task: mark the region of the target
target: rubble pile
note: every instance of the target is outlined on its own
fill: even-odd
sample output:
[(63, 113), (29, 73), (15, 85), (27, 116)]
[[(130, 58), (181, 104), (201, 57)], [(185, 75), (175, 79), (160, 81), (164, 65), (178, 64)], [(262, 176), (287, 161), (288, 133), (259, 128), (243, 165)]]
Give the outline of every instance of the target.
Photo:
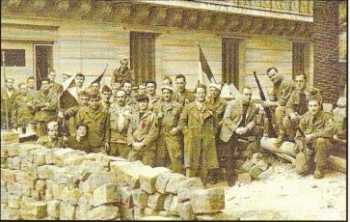
[(146, 216), (158, 216), (171, 217), (175, 219), (189, 219), (222, 218), (222, 211), (225, 206), (225, 197), (223, 188), (216, 188), (204, 189), (203, 185), (199, 178), (188, 178), (180, 174), (174, 173), (166, 168), (145, 166), (140, 161), (130, 162), (122, 158), (109, 156), (101, 153), (87, 153), (67, 148), (63, 149), (59, 148), (50, 149), (34, 144), (9, 144), (1, 147), (1, 206), (2, 210), (1, 219), (63, 219), (67, 220), (78, 219), (103, 220), (128, 219), (139, 219)]

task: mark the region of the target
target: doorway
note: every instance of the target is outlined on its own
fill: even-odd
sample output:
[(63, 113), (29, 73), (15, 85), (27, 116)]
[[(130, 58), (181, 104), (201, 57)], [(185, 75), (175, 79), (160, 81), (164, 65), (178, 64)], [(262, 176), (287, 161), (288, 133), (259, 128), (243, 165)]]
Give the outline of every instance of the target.
[(41, 84), (41, 80), (47, 78), (48, 76), (49, 71), (53, 69), (53, 45), (51, 44), (34, 44), (34, 53), (35, 55), (34, 68), (36, 83), (36, 89), (40, 89)]

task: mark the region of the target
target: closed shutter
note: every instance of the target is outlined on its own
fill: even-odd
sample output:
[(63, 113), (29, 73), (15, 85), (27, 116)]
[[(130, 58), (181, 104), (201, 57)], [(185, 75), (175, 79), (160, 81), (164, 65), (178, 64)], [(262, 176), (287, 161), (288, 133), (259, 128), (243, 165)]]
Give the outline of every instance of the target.
[(223, 78), (222, 78), (224, 83), (233, 83), (238, 89), (239, 85), (239, 41), (238, 39), (228, 38), (223, 38), (222, 41), (222, 66)]
[(304, 64), (305, 54), (305, 43), (297, 42), (293, 42), (293, 78), (293, 80), (295, 76), (300, 74), (304, 74), (305, 68)]
[(137, 84), (141, 84), (143, 81), (148, 80), (155, 79), (155, 33), (130, 32), (130, 58), (131, 68), (134, 72), (134, 77)]

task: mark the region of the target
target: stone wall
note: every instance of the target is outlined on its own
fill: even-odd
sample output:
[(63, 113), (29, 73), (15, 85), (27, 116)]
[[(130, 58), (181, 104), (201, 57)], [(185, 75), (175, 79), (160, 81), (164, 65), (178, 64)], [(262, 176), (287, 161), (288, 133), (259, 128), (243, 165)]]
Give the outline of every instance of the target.
[(145, 216), (157, 215), (179, 219), (208, 219), (222, 218), (225, 205), (224, 189), (220, 188), (204, 189), (202, 183), (199, 178), (188, 178), (180, 174), (172, 173), (169, 169), (160, 167), (153, 168), (145, 165), (138, 161), (130, 162), (118, 157), (113, 157), (100, 153), (86, 153), (78, 150), (56, 148), (50, 149), (33, 144), (11, 144), (1, 146), (1, 219), (119, 219), (139, 219)]

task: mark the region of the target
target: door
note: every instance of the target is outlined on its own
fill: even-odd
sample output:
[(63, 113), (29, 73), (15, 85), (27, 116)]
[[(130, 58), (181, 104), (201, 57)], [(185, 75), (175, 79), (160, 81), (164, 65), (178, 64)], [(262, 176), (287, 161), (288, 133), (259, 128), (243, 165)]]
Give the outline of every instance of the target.
[(238, 90), (239, 86), (239, 41), (238, 39), (228, 38), (223, 38), (222, 41), (222, 68), (223, 78), (222, 78), (224, 83), (233, 83)]
[(134, 32), (130, 32), (130, 66), (134, 73), (135, 83), (140, 84), (146, 80), (155, 80), (155, 33)]
[(36, 85), (37, 89), (40, 89), (41, 84), (41, 80), (47, 78), (48, 76), (49, 71), (53, 69), (53, 48), (52, 44), (34, 44), (35, 61), (34, 64), (35, 71)]

